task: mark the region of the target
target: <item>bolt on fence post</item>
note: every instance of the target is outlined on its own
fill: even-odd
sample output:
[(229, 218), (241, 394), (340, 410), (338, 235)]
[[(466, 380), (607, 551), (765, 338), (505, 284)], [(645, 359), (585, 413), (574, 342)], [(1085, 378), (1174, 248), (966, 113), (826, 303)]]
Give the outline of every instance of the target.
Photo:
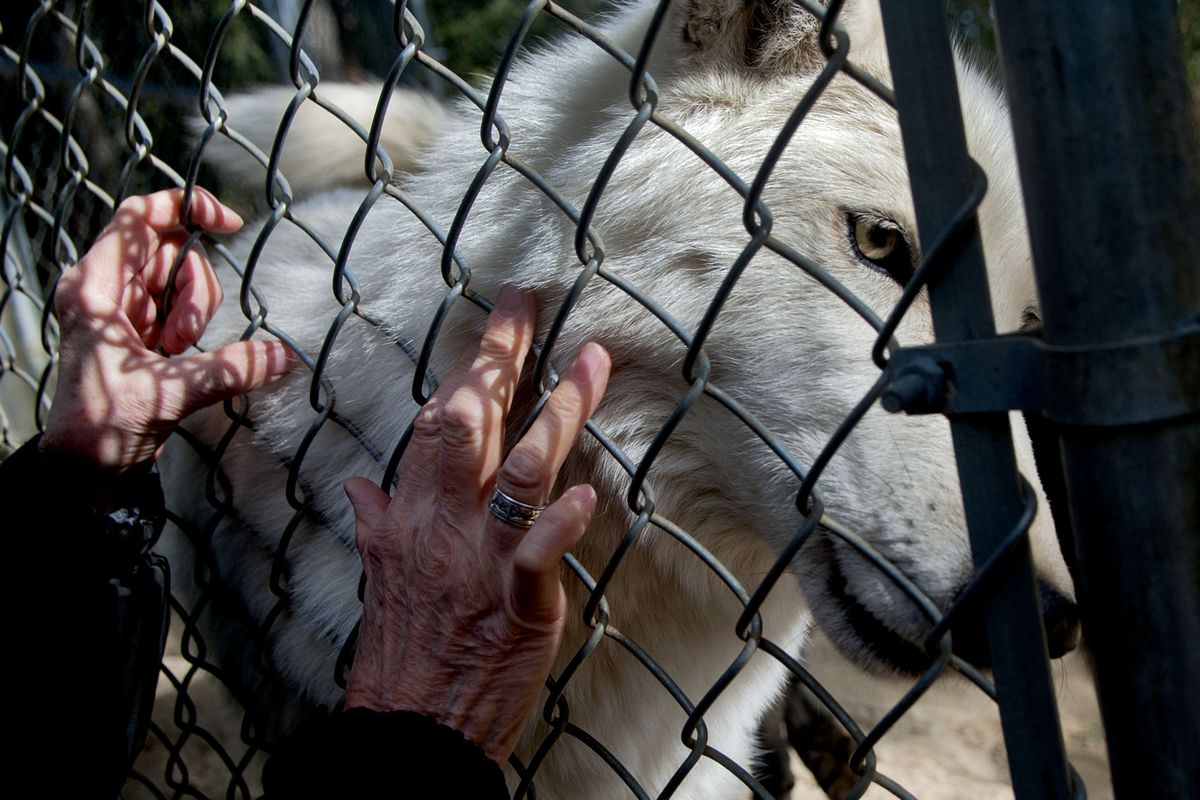
[[(886, 39), (921, 240), (932, 242), (957, 221), (963, 202), (980, 178), (967, 150), (949, 34), (941, 0), (881, 0)], [(1023, 538), (984, 604), (989, 647), (1015, 794), (1019, 798), (1070, 798), (1072, 791), (1059, 724), (1028, 543)], [(956, 416), (950, 420), (974, 562), (979, 568), (1002, 545), (1024, 508), (1007, 412)], [(971, 217), (946, 265), (930, 280), (929, 289), (935, 331), (939, 341), (991, 338), (995, 332), (978, 225)]]
[[(1099, 3), (995, 0), (1004, 71), (1009, 89), (1047, 345), (1086, 348), (1150, 337), (1170, 337), (1200, 319), (1200, 155), (1188, 104), (1175, 0)], [(1116, 797), (1200, 798), (1200, 393), (1200, 366), (1192, 359), (1169, 359), (1166, 347), (1161, 364), (1146, 363), (1147, 373), (1168, 377), (1096, 388), (1093, 397), (1143, 392), (1147, 407), (1168, 388), (1194, 400), (1190, 415), (1133, 426), (1060, 426), (1057, 431), (1077, 549), (1076, 571), (1085, 636), (1093, 652)]]

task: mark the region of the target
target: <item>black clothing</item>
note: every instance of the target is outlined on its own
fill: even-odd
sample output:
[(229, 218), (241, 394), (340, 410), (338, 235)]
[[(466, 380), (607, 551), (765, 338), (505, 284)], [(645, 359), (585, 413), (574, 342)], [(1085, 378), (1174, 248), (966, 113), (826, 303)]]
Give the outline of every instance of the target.
[[(149, 465), (132, 469), (119, 476), (104, 475), (84, 463), (44, 455), (35, 439), (0, 463), (0, 507), (4, 520), (4, 579), (0, 581), (0, 611), (6, 646), (0, 665), (0, 718), (5, 742), (0, 771), (35, 790), (30, 795), (106, 799), (117, 797), (133, 759), (141, 747), (150, 715), (167, 622), (167, 569), (165, 560), (148, 552), (148, 545), (163, 525), (164, 511), (158, 476)], [(100, 490), (115, 510), (107, 514), (94, 512), (96, 494)]]
[(414, 712), (400, 711), (381, 713), (356, 707), (331, 716), (322, 712), (312, 716), (278, 749), (267, 764), (263, 776), (266, 800), (288, 800), (305, 797), (322, 798), (446, 798), (450, 800), (491, 800), (509, 797), (500, 767), (458, 732)]
[[(139, 466), (114, 477), (81, 462), (42, 454), (37, 438), (0, 463), (0, 507), (4, 522), (4, 578), (0, 582), (0, 625), (6, 645), (0, 668), (4, 691), (0, 698), (0, 769), (8, 787), (29, 786), (28, 796), (116, 799), (146, 734), (167, 626), (169, 576), (165, 560), (148, 550), (165, 522), (161, 485), (153, 466)], [(469, 797), (484, 800), (508, 797), (500, 768), (460, 734), (416, 713), (355, 709), (336, 715), (318, 714), (279, 747), (263, 772), (269, 798)], [(98, 498), (112, 512), (96, 512)]]

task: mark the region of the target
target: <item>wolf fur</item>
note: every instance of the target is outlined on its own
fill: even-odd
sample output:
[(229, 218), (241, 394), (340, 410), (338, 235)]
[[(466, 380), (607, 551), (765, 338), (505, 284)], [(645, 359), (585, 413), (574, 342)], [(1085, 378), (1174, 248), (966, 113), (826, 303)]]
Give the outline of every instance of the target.
[[(216, 514), (212, 543), (219, 582), (252, 619), (263, 622), (279, 600), (268, 589), (275, 548), (287, 536), (287, 610), (270, 624), (269, 657), (298, 706), (336, 703), (335, 658), (359, 615), (353, 517), (339, 484), (352, 474), (380, 479), (388, 455), (418, 408), (411, 396), (414, 362), (396, 343), (421, 343), (446, 288), (438, 270), (443, 248), (408, 209), (385, 197), (371, 209), (352, 243), (348, 264), (361, 292), (361, 309), (377, 326), (352, 315), (340, 333), (314, 397), (307, 368), (250, 398), (254, 430), (240, 428), (221, 461), (236, 512)], [(840, 422), (879, 375), (869, 356), (875, 334), (855, 313), (791, 263), (763, 249), (733, 290), (706, 346), (713, 381), (774, 432), (801, 464), (810, 464)], [(686, 0), (671, 11), (650, 62), (663, 115), (682, 125), (748, 181), (822, 63), (814, 20), (788, 2)], [(901, 288), (855, 255), (846, 212), (866, 212), (895, 221), (916, 248), (914, 214), (895, 112), (852, 80), (840, 75), (817, 102), (765, 188), (777, 238), (824, 266), (882, 316), (897, 301)], [(685, 328), (694, 331), (717, 287), (747, 243), (740, 196), (679, 142), (652, 124), (643, 129), (614, 173), (593, 225), (605, 244), (604, 268), (651, 297)], [(896, 417), (876, 408), (861, 421), (819, 482), (829, 512), (864, 537), (944, 609), (973, 572), (948, 427), (941, 417)], [(746, 426), (716, 402), (703, 396), (681, 423), (649, 473), (658, 513), (688, 532), (752, 590), (802, 523), (794, 502), (799, 482)], [(628, 74), (594, 44), (572, 36), (527, 52), (514, 66), (499, 107), (511, 130), (511, 151), (578, 208), (630, 117)], [(695, 703), (721, 675), (744, 645), (734, 632), (741, 605), (722, 581), (663, 529), (651, 525), (631, 544), (607, 591), (609, 627), (641, 645)], [(686, 347), (626, 293), (597, 278), (588, 284), (553, 353), (563, 365), (587, 339), (604, 343), (614, 358), (613, 380), (594, 421), (636, 462), (688, 388), (680, 371)], [(763, 608), (764, 636), (799, 654), (814, 616), (841, 650), (871, 670), (896, 670), (846, 614), (850, 603), (908, 642), (919, 642), (929, 624), (903, 593), (835, 537), (817, 534)], [(509, 281), (538, 292), (543, 332), (580, 271), (572, 223), (523, 177), (501, 165), (483, 186), (458, 243), (475, 291), (492, 298)], [(570, 723), (595, 737), (653, 797), (666, 785), (690, 752), (679, 742), (686, 715), (664, 687), (617, 641), (605, 637), (579, 668), (566, 689)], [(999, 93), (979, 72), (960, 60), (959, 79), (971, 150), (988, 172), (991, 189), (979, 212), (999, 327), (1014, 330), (1036, 301), (1006, 108)], [(409, 124), (430, 110), (425, 100), (403, 93), (391, 105), (406, 131), (396, 149), (413, 155), (419, 173), (399, 178), (400, 189), (446, 231), (487, 153), (479, 142), (480, 113), (465, 101), (431, 115), (438, 128)], [(330, 290), (330, 256), (287, 222), (273, 229), (255, 267), (253, 285), (268, 302), (267, 321), (315, 357), (341, 304)], [(751, 762), (756, 723), (785, 685), (785, 669), (759, 651), (705, 715), (709, 746), (745, 766)], [(632, 521), (625, 500), (630, 477), (586, 435), (563, 470), (562, 485), (589, 480), (601, 496), (594, 523), (574, 554), (593, 576), (600, 574)], [(628, 790), (597, 754), (567, 735), (554, 746), (535, 777), (542, 798), (628, 797)], [(320, 164), (364, 162), (339, 152), (340, 121), (318, 112), (292, 130), (310, 191), (346, 177)], [(840, 21), (852, 37), (852, 60), (885, 80), (889, 72), (874, 0), (850, 0)], [(297, 203), (293, 213), (337, 248), (363, 193), (330, 189)], [(187, 447), (175, 446), (165, 466), (171, 506), (202, 525), (215, 517)], [(231, 99), (230, 124), (266, 147), (290, 92)], [(374, 457), (332, 420), (308, 443), (295, 493), (308, 503), (303, 513), (288, 501), (285, 460), (297, 451), (316, 417), (313, 400), (356, 424), (381, 455)], [(433, 372), (443, 374), (481, 329), (482, 314), (460, 301), (433, 350)], [(715, 761), (702, 757), (674, 795), (691, 800), (736, 797), (740, 783)], [(1071, 589), (1047, 515), (1039, 515), (1031, 534), (1040, 576), (1066, 595)], [(655, 3), (622, 6), (600, 25), (626, 52), (637, 52)], [(567, 575), (571, 612), (556, 675), (592, 633), (582, 615), (587, 589)], [(214, 448), (231, 423), (218, 407), (190, 420), (191, 433)], [(247, 321), (228, 301), (204, 340), (210, 346), (240, 336)], [(902, 343), (932, 339), (929, 305), (922, 298), (899, 329)], [(548, 729), (532, 719), (517, 755), (527, 760)], [(1019, 434), (1016, 451), (1025, 475), (1035, 475), (1028, 437)], [(251, 226), (231, 247), (243, 257), (264, 228)], [(176, 575), (189, 573), (187, 547), (176, 551)], [(227, 297), (239, 292), (238, 276), (224, 269)], [(317, 91), (340, 103), (343, 89), (320, 84)], [(224, 659), (248, 659), (242, 643)]]

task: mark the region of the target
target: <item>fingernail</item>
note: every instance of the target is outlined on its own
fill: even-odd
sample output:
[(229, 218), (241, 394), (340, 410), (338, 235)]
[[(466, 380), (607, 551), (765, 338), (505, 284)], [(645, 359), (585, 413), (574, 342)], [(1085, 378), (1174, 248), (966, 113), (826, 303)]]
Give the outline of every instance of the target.
[(597, 496), (593, 487), (589, 484), (579, 484), (569, 488), (565, 493), (570, 496), (571, 500), (590, 512), (595, 507), (597, 500)]
[(527, 295), (519, 288), (511, 284), (507, 284), (502, 287), (492, 312), (504, 317), (515, 317), (525, 308), (527, 301)]
[(203, 325), (202, 319), (198, 313), (191, 313), (180, 326), (179, 333), (180, 342), (186, 347), (198, 342)]
[(296, 363), (298, 359), (293, 351), (281, 342), (268, 342), (268, 380), (273, 381), (282, 377), (288, 373)]
[(595, 513), (598, 499), (595, 491), (590, 484), (580, 484), (571, 487), (564, 492), (564, 496), (575, 506), (579, 515), (578, 519), (582, 526), (581, 534), (590, 523)]
[(593, 342), (587, 342), (576, 357), (575, 366), (584, 377), (593, 378), (602, 367), (607, 357), (606, 351), (599, 345)]
[(202, 187), (197, 186), (194, 193), (202, 195), (212, 202), (215, 213), (215, 222), (224, 226), (240, 227), (244, 225), (244, 220), (236, 211), (223, 203), (210, 191)]

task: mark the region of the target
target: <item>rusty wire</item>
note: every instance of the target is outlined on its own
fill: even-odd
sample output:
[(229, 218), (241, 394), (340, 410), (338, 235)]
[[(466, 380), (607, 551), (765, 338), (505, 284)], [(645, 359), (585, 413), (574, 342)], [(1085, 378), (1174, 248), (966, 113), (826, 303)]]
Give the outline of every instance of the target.
[[(924, 250), (923, 261), (893, 312), (883, 319), (814, 261), (772, 234), (773, 214), (761, 195), (777, 163), (822, 91), (840, 72), (858, 81), (885, 103), (893, 103), (892, 92), (850, 61), (851, 43), (835, 21), (843, 3), (799, 2), (822, 21), (820, 39), (828, 61), (753, 176), (740, 176), (699, 140), (657, 110), (659, 88), (646, 66), (670, 2), (660, 2), (639, 52), (625, 52), (593, 25), (552, 0), (529, 3), (504, 52), (488, 92), (481, 92), (426, 53), (424, 28), (400, 1), (392, 17), (395, 52), (372, 127), (366, 129), (321, 96), (319, 71), (300, 44), (313, 2), (305, 2), (295, 30), (285, 30), (253, 1), (232, 0), (201, 51), (187, 52), (174, 42), (170, 3), (145, 0), (136, 41), (143, 54), (132, 76), (109, 75), (103, 43), (92, 36), (89, 2), (31, 1), (24, 31), (5, 30), (0, 48), (5, 106), (18, 111), (0, 137), (3, 171), (3, 280), (0, 314), (0, 385), (21, 387), (22, 399), (0, 409), (0, 444), (11, 449), (44, 424), (57, 356), (55, 319), (48, 311), (54, 283), (85, 249), (95, 229), (82, 224), (83, 199), (110, 212), (124, 196), (152, 187), (197, 185), (202, 152), (217, 137), (228, 137), (246, 149), (267, 171), (264, 195), (266, 218), (247, 260), (241, 261), (221, 243), (195, 233), (220, 265), (243, 276), (238, 301), (246, 321), (245, 338), (262, 331), (289, 344), (311, 375), (311, 424), (287, 462), (286, 496), (294, 515), (283, 524), (266, 587), (274, 604), (255, 625), (249, 657), (264, 680), (280, 686), (271, 650), (273, 627), (289, 613), (289, 546), (308, 510), (300, 469), (311, 444), (330, 422), (347, 433), (381, 466), (383, 487), (390, 487), (409, 434), (393, 444), (375, 442), (336, 409), (336, 389), (324, 373), (331, 349), (351, 315), (379, 325), (361, 310), (361, 288), (347, 261), (359, 227), (374, 204), (394, 201), (407, 207), (441, 244), (440, 270), (447, 291), (423, 342), (397, 344), (417, 366), (411, 394), (422, 403), (437, 385), (428, 365), (444, 319), (463, 302), (488, 312), (492, 302), (472, 288), (471, 265), (458, 250), (458, 240), (483, 186), (497, 169), (513, 170), (538, 189), (573, 226), (578, 271), (574, 287), (556, 313), (537, 354), (535, 377), (544, 404), (557, 380), (554, 356), (559, 333), (586, 286), (600, 280), (628, 293), (687, 349), (680, 371), (687, 388), (641, 459), (629, 456), (594, 422), (587, 430), (629, 476), (627, 502), (633, 523), (598, 576), (569, 556), (568, 567), (592, 594), (583, 615), (593, 632), (560, 675), (550, 678), (543, 716), (550, 730), (528, 763), (513, 762), (522, 780), (517, 795), (534, 794), (538, 767), (562, 737), (574, 737), (607, 763), (637, 798), (650, 794), (595, 735), (572, 722), (568, 697), (572, 675), (603, 640), (612, 641), (638, 660), (688, 716), (679, 738), (690, 751), (663, 793), (678, 785), (701, 758), (722, 764), (757, 797), (769, 797), (749, 771), (709, 745), (705, 713), (757, 651), (777, 659), (816, 696), (858, 744), (850, 765), (861, 776), (852, 798), (874, 784), (903, 799), (913, 795), (878, 770), (873, 746), (942, 673), (953, 668), (993, 695), (986, 678), (951, 654), (949, 626), (1003, 560), (999, 554), (951, 609), (943, 613), (906, 575), (835, 517), (822, 498), (819, 477), (853, 427), (880, 397), (897, 326), (963, 225), (971, 220), (986, 190), (983, 175), (950, 230)], [(755, 254), (771, 250), (828, 288), (879, 333), (872, 353), (881, 375), (811, 464), (804, 464), (728, 391), (713, 382), (705, 344), (728, 296)], [(873, 729), (865, 731), (787, 650), (764, 636), (759, 609), (801, 548), (818, 529), (860, 552), (929, 618), (928, 667), (901, 701)], [(592, 221), (617, 166), (645, 126), (656, 126), (690, 150), (742, 197), (746, 243), (697, 328), (690, 331), (655, 301), (605, 267), (605, 246)], [(745, 586), (689, 533), (657, 512), (650, 474), (661, 449), (703, 395), (746, 424), (796, 480), (796, 503), (805, 520), (759, 584)], [(544, 16), (593, 43), (629, 81), (629, 120), (579, 209), (510, 149), (512, 132), (499, 109), (508, 74), (534, 21)], [(208, 544), (220, 523), (236, 513), (220, 462), (239, 428), (253, 425), (244, 402), (227, 402), (229, 430), (213, 448), (186, 437), (209, 465), (202, 480), (212, 513), (200, 520), (172, 517), (195, 542), (197, 599), (173, 601), (183, 674), (163, 667), (176, 732), (154, 725), (151, 740), (169, 754), (162, 775), (134, 774), (131, 781), (157, 797), (197, 795), (187, 757), (198, 741), (217, 755), (227, 774), (226, 797), (253, 797), (263, 752), (269, 752), (278, 727), (257, 704), (247, 704), (237, 748), (221, 741), (200, 720), (194, 686), (206, 676), (238, 692), (205, 641), (198, 621), (214, 604), (219, 566)], [(745, 645), (719, 680), (699, 697), (690, 697), (639, 643), (609, 625), (607, 588), (633, 541), (651, 526), (691, 551), (695, 569), (712, 571), (744, 609), (729, 625)], [(388, 99), (404, 74), (422, 71), (480, 109), (480, 166), (449, 228), (443, 229), (392, 181), (393, 162), (379, 141)], [(295, 114), (305, 102), (320, 105), (363, 139), (366, 189), (343, 241), (327, 242), (295, 210), (291, 187), (279, 167), (280, 151)], [(337, 308), (320, 351), (307, 351), (271, 321), (269, 300), (253, 284), (257, 261), (282, 223), (301, 228), (327, 256)], [(226, 35), (234, 23), (247, 24), (288, 48), (287, 73), (295, 92), (272, 151), (263, 153), (239, 133), (213, 77)], [(157, 140), (170, 131), (152, 131), (143, 116), (163, 60), (181, 68), (194, 82), (174, 89), (189, 97), (203, 124), (187, 163), (163, 160)], [(73, 127), (83, 101), (100, 103), (104, 113), (120, 120), (118, 146), (125, 155), (116, 173), (96, 175)], [(1026, 536), (1035, 508), (1034, 494), (1025, 486), (1025, 514), (1013, 523), (1011, 544)], [(350, 635), (329, 680), (343, 685), (355, 638)], [(61, 113), (50, 109), (45, 75), (53, 72)]]

